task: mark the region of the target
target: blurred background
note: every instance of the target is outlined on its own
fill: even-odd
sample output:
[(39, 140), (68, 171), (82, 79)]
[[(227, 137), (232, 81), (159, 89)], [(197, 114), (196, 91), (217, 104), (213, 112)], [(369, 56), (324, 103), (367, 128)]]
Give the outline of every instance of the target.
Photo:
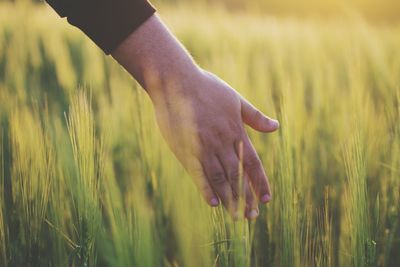
[(277, 133), (264, 135), (248, 131), (269, 176), (274, 196), (270, 204), (260, 206), (260, 217), (255, 221), (232, 221), (221, 207), (213, 209), (206, 205), (189, 177), (169, 150), (158, 131), (151, 104), (144, 91), (111, 57), (107, 57), (82, 33), (62, 19), (42, 1), (0, 1), (0, 266), (200, 266), (283, 266), (368, 266), (397, 267), (400, 261), (400, 14), (400, 2), (393, 0), (324, 1), (266, 0), (168, 0), (153, 1), (159, 14), (201, 66), (222, 77), (263, 112), (280, 120), (281, 128)]
[[(251, 11), (265, 14), (285, 16), (310, 16), (323, 18), (335, 16), (347, 15), (353, 13), (375, 21), (397, 21), (399, 18), (400, 3), (395, 0), (308, 0), (251, 0), (247, 1), (237, 0), (221, 0), (217, 1), (207, 0), (198, 0), (189, 2), (193, 3), (197, 2), (211, 6), (215, 5), (222, 6), (233, 11)], [(182, 0), (158, 0), (153, 3), (160, 3), (177, 4), (188, 3), (188, 1)]]
[[(239, 11), (237, 12), (249, 11), (266, 14), (289, 16), (310, 16), (323, 18), (341, 15), (356, 14), (375, 21), (393, 22), (399, 20), (399, 16), (400, 5), (399, 1), (393, 0), (250, 0), (246, 1), (240, 0), (195, 0), (191, 1), (183, 0), (153, 0), (154, 5), (163, 4), (167, 4), (171, 5), (184, 4), (188, 5), (199, 4), (206, 5), (209, 7), (218, 6), (222, 6), (232, 11)], [(19, 0), (0, 0), (0, 2), (15, 2)], [(32, 0), (32, 2), (39, 3), (43, 3), (43, 0)]]

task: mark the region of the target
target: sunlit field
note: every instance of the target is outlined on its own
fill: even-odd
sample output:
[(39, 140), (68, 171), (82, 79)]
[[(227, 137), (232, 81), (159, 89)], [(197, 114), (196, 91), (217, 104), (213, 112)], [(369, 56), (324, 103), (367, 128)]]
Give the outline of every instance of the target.
[(273, 200), (260, 208), (260, 217), (254, 221), (232, 221), (222, 207), (211, 208), (203, 200), (192, 181), (162, 139), (156, 124), (151, 104), (145, 92), (111, 57), (107, 57), (80, 32), (63, 21), (49, 7), (1, 3), (0, 8), (0, 266), (144, 266), (237, 266), (261, 267), (312, 266), (400, 266), (400, 23), (372, 23), (352, 15), (334, 18), (297, 18), (227, 11), (200, 5), (195, 8), (162, 6), (159, 13), (201, 66), (219, 75), (265, 113), (280, 120), (281, 130), (271, 134), (248, 132), (263, 162), (273, 190)]

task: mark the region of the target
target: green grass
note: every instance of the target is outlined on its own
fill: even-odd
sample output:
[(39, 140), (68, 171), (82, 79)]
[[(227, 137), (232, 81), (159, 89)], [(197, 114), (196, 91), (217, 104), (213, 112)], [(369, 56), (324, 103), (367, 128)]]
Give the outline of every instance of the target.
[(259, 220), (233, 222), (221, 207), (212, 210), (203, 200), (189, 177), (169, 150), (158, 131), (150, 101), (143, 90), (111, 58), (107, 57), (77, 30), (69, 26), (48, 9), (40, 7), (1, 5), (0, 13), (0, 266), (294, 266), (395, 266), (399, 263), (400, 235), (400, 75), (400, 25), (373, 25), (356, 18), (322, 20), (281, 18), (229, 13), (221, 9), (208, 10), (201, 7), (188, 13), (188, 7), (160, 8), (162, 16), (200, 64), (223, 78), (265, 113), (280, 120), (281, 128), (278, 133), (263, 135), (248, 131), (265, 166), (273, 191), (273, 202), (261, 207)]

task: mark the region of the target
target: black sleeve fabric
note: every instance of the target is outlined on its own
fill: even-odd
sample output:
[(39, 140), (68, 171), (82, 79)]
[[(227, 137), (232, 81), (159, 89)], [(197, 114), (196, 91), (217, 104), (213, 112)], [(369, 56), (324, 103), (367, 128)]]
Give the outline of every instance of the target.
[(46, 0), (50, 6), (52, 6), (61, 17), (67, 17), (69, 23), (79, 28), (99, 46), (106, 54), (110, 54), (118, 45), (144, 22), (155, 13), (155, 9), (147, 0)]

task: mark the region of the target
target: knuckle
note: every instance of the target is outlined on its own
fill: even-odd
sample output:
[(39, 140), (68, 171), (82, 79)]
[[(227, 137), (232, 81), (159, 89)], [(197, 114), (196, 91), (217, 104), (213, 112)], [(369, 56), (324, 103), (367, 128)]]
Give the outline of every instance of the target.
[(261, 165), (261, 163), (260, 159), (256, 156), (252, 156), (245, 162), (244, 166), (247, 170), (254, 171), (259, 169)]
[(238, 181), (240, 176), (240, 172), (238, 166), (230, 170), (229, 175), (230, 180), (234, 181)]
[(210, 177), (210, 181), (215, 185), (222, 185), (226, 183), (225, 175), (222, 171), (218, 171), (213, 173), (212, 174)]

